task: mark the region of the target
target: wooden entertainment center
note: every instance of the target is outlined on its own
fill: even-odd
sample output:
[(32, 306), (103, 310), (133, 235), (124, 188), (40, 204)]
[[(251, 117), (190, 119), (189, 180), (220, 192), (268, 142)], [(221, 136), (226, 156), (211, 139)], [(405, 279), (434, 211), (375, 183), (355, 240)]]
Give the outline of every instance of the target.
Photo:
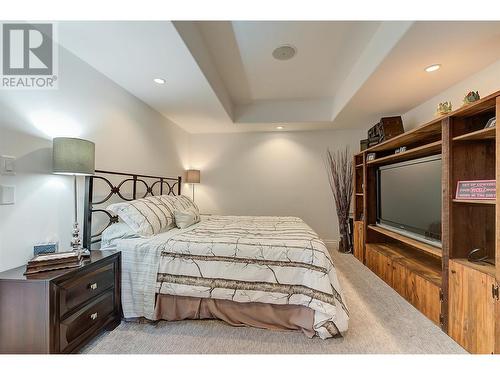
[[(460, 201), (455, 199), (457, 182), (463, 180), (500, 180), (500, 168), (496, 167), (499, 161), (500, 150), (499, 131), (497, 127), (484, 128), (488, 120), (493, 117), (500, 118), (500, 91), (370, 148), (354, 156), (354, 256), (362, 262), (421, 312), (438, 325), (451, 337), (471, 353), (500, 353), (500, 305), (499, 296), (500, 274), (500, 184), (497, 184), (496, 200), (476, 200)], [(377, 167), (437, 154), (442, 158), (442, 248), (435, 247), (376, 225), (377, 184), (376, 179)], [(467, 255), (474, 248), (484, 249), (491, 263), (477, 263), (468, 261)], [(395, 155), (394, 150), (403, 146), (408, 150)], [(367, 160), (367, 153), (376, 153), (375, 160)]]

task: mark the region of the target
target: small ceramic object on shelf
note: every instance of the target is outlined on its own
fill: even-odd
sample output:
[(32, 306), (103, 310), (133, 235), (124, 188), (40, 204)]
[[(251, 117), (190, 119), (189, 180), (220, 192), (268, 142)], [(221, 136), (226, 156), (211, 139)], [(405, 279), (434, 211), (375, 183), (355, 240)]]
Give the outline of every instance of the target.
[(437, 108), (436, 113), (437, 116), (441, 116), (450, 113), (452, 110), (452, 103), (447, 101), (445, 102), (440, 102)]
[(464, 105), (467, 105), (479, 100), (480, 98), (478, 91), (470, 91), (464, 98), (463, 103), (464, 101)]

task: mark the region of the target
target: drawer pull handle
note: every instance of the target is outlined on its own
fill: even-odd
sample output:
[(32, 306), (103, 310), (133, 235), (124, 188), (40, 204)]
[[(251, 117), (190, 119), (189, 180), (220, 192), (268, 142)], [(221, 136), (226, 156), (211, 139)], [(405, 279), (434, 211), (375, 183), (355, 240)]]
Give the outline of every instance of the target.
[(92, 320), (96, 320), (98, 316), (98, 313), (96, 312), (92, 314), (91, 313), (90, 317)]
[(91, 284), (90, 285), (90, 289), (95, 290), (98, 288), (98, 284), (97, 283), (93, 283)]

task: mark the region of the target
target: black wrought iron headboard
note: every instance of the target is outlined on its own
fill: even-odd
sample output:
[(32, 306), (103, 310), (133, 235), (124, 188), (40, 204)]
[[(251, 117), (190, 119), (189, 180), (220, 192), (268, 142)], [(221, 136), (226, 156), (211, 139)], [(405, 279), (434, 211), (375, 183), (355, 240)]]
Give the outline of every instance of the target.
[[(181, 190), (182, 180), (181, 176), (175, 177), (164, 177), (145, 175), (96, 170), (95, 175), (85, 177), (85, 184), (84, 220), (83, 231), (83, 247), (90, 249), (92, 244), (100, 242), (102, 232), (112, 224), (118, 222), (118, 217), (107, 211), (103, 208), (96, 208), (97, 205), (101, 205), (111, 199), (115, 194), (124, 201), (131, 201), (137, 199), (143, 198), (149, 195), (155, 195), (154, 190), (159, 183), (157, 195), (181, 195)], [(107, 215), (108, 221), (98, 233), (92, 233), (92, 222), (93, 214), (98, 212)], [(94, 202), (94, 180), (101, 180), (106, 183), (106, 187), (109, 191), (104, 198)], [(130, 198), (125, 197), (120, 190), (128, 180), (132, 182), (132, 190)], [(125, 177), (114, 185), (110, 180), (102, 175)], [(138, 189), (142, 183), (145, 190), (143, 194), (138, 194)]]

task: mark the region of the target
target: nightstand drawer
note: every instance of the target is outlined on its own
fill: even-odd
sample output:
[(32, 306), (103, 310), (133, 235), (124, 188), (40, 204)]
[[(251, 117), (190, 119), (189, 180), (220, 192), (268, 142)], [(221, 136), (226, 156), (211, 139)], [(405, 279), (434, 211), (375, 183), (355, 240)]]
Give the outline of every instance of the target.
[(59, 338), (59, 349), (62, 353), (67, 348), (71, 350), (70, 346), (75, 346), (72, 344), (83, 340), (85, 336), (89, 335), (103, 325), (109, 322), (109, 318), (113, 315), (114, 309), (114, 295), (112, 290), (105, 293), (64, 320), (60, 323)]
[(115, 276), (114, 272), (114, 264), (111, 263), (89, 272), (79, 277), (74, 278), (59, 285), (60, 316), (61, 317), (72, 309), (98, 295), (114, 285)]

